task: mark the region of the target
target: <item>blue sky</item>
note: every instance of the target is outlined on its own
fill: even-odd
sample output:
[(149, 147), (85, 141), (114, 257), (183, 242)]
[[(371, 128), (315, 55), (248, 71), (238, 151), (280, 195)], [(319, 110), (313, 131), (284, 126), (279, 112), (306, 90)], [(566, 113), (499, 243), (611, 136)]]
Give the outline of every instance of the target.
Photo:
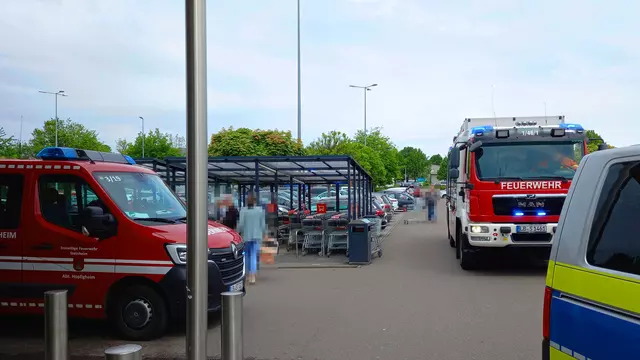
[[(444, 153), (464, 117), (492, 117), (492, 87), (496, 116), (543, 116), (545, 104), (548, 115), (564, 114), (568, 120), (595, 130), (616, 147), (637, 143), (638, 111), (636, 96), (640, 91), (640, 25), (632, 14), (640, 14), (640, 3), (629, 1), (547, 1), (469, 0), (461, 1), (390, 0), (302, 0), (302, 45), (303, 139), (305, 144), (332, 129), (352, 134), (363, 126), (362, 92), (347, 85), (380, 84), (368, 96), (368, 126), (382, 126), (398, 146), (416, 146), (431, 154)], [(4, 3), (0, 18), (0, 125), (10, 134), (19, 135), (21, 115), (24, 119), (23, 138), (54, 114), (53, 98), (37, 92), (63, 89), (70, 96), (59, 99), (59, 118), (69, 117), (97, 130), (104, 141), (113, 146), (117, 138), (133, 139), (140, 129), (139, 115), (145, 117), (147, 129), (157, 127), (166, 132), (185, 134), (184, 0), (23, 0)], [(296, 0), (208, 1), (208, 28), (209, 134), (227, 126), (287, 129), (296, 134)]]

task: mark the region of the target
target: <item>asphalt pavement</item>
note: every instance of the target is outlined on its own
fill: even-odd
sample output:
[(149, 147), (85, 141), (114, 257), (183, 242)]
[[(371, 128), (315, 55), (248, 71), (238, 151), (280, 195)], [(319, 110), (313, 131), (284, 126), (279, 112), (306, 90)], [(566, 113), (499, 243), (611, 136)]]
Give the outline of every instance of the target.
[[(446, 226), (443, 220), (435, 224), (414, 223), (408, 224), (396, 219), (393, 230), (385, 242), (382, 258), (375, 258), (372, 264), (356, 268), (325, 267), (321, 268), (264, 268), (259, 275), (257, 284), (249, 287), (244, 302), (244, 346), (246, 358), (272, 360), (278, 359), (359, 360), (380, 359), (435, 360), (531, 360), (540, 358), (541, 320), (545, 266), (518, 260), (509, 265), (499, 264), (486, 271), (468, 272), (461, 270), (446, 238)], [(0, 359), (13, 354), (16, 359), (41, 358), (43, 343), (41, 322), (30, 323), (26, 320), (3, 322), (0, 338)], [(106, 347), (127, 342), (113, 339), (103, 324), (73, 322), (71, 326), (70, 351), (79, 358), (99, 358)], [(184, 329), (177, 326), (172, 333), (159, 340), (143, 344), (145, 357), (178, 358), (184, 356)], [(220, 354), (219, 316), (211, 316), (208, 337), (208, 353), (215, 358)], [(441, 205), (438, 219), (444, 219), (444, 210)]]

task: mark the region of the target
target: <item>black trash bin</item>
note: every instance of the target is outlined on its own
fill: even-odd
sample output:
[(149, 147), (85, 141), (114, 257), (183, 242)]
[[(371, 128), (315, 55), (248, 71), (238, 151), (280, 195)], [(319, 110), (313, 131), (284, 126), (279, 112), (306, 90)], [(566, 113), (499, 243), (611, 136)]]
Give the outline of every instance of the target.
[(349, 264), (370, 264), (372, 259), (372, 250), (370, 238), (370, 232), (374, 231), (373, 227), (377, 224), (375, 222), (365, 218), (351, 221), (349, 224), (348, 236), (349, 248)]

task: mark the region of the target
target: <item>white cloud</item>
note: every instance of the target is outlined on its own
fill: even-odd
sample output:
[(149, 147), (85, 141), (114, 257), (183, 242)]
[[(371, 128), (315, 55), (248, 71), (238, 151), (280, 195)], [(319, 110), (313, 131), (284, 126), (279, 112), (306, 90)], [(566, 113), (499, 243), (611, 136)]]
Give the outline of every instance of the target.
[[(637, 141), (634, 136), (636, 105), (631, 97), (639, 91), (637, 70), (640, 60), (637, 32), (640, 28), (631, 18), (633, 3), (612, 1), (600, 4), (572, 1), (531, 3), (504, 0), (452, 2), (408, 0), (328, 0), (320, 2), (302, 1), (303, 33), (303, 137), (308, 141), (329, 130), (337, 129), (352, 133), (363, 126), (362, 92), (347, 86), (351, 84), (381, 84), (368, 94), (368, 126), (383, 126), (397, 144), (419, 146), (429, 153), (444, 152), (463, 118), (491, 116), (491, 87), (495, 85), (494, 102), (497, 116), (543, 115), (546, 101), (548, 115), (563, 114), (570, 120), (594, 129), (614, 145), (627, 145)], [(122, 136), (133, 137), (139, 129), (137, 117), (143, 115), (151, 126), (172, 132), (184, 132), (185, 99), (184, 22), (182, 3), (167, 0), (51, 1), (26, 0), (4, 4), (0, 17), (0, 120), (10, 134), (18, 131), (20, 114), (25, 116), (25, 131), (41, 124), (44, 119), (53, 115), (52, 101), (36, 91), (63, 89), (71, 96), (60, 101), (60, 117), (73, 117), (98, 130), (109, 143)], [(295, 1), (240, 0), (232, 2), (208, 2), (208, 43), (210, 131), (225, 126), (274, 127), (296, 131), (296, 64)]]

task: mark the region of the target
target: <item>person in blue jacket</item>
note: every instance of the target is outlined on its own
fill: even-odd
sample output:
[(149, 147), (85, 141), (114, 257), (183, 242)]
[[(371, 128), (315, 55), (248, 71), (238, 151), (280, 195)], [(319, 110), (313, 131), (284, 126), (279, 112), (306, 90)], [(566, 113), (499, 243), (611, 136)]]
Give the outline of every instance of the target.
[(247, 198), (247, 206), (241, 209), (237, 226), (239, 232), (242, 236), (245, 242), (245, 258), (247, 269), (247, 279), (250, 284), (255, 284), (258, 267), (258, 256), (261, 244), (267, 235), (266, 228), (266, 218), (264, 210), (260, 207), (255, 206), (255, 197), (251, 192)]

